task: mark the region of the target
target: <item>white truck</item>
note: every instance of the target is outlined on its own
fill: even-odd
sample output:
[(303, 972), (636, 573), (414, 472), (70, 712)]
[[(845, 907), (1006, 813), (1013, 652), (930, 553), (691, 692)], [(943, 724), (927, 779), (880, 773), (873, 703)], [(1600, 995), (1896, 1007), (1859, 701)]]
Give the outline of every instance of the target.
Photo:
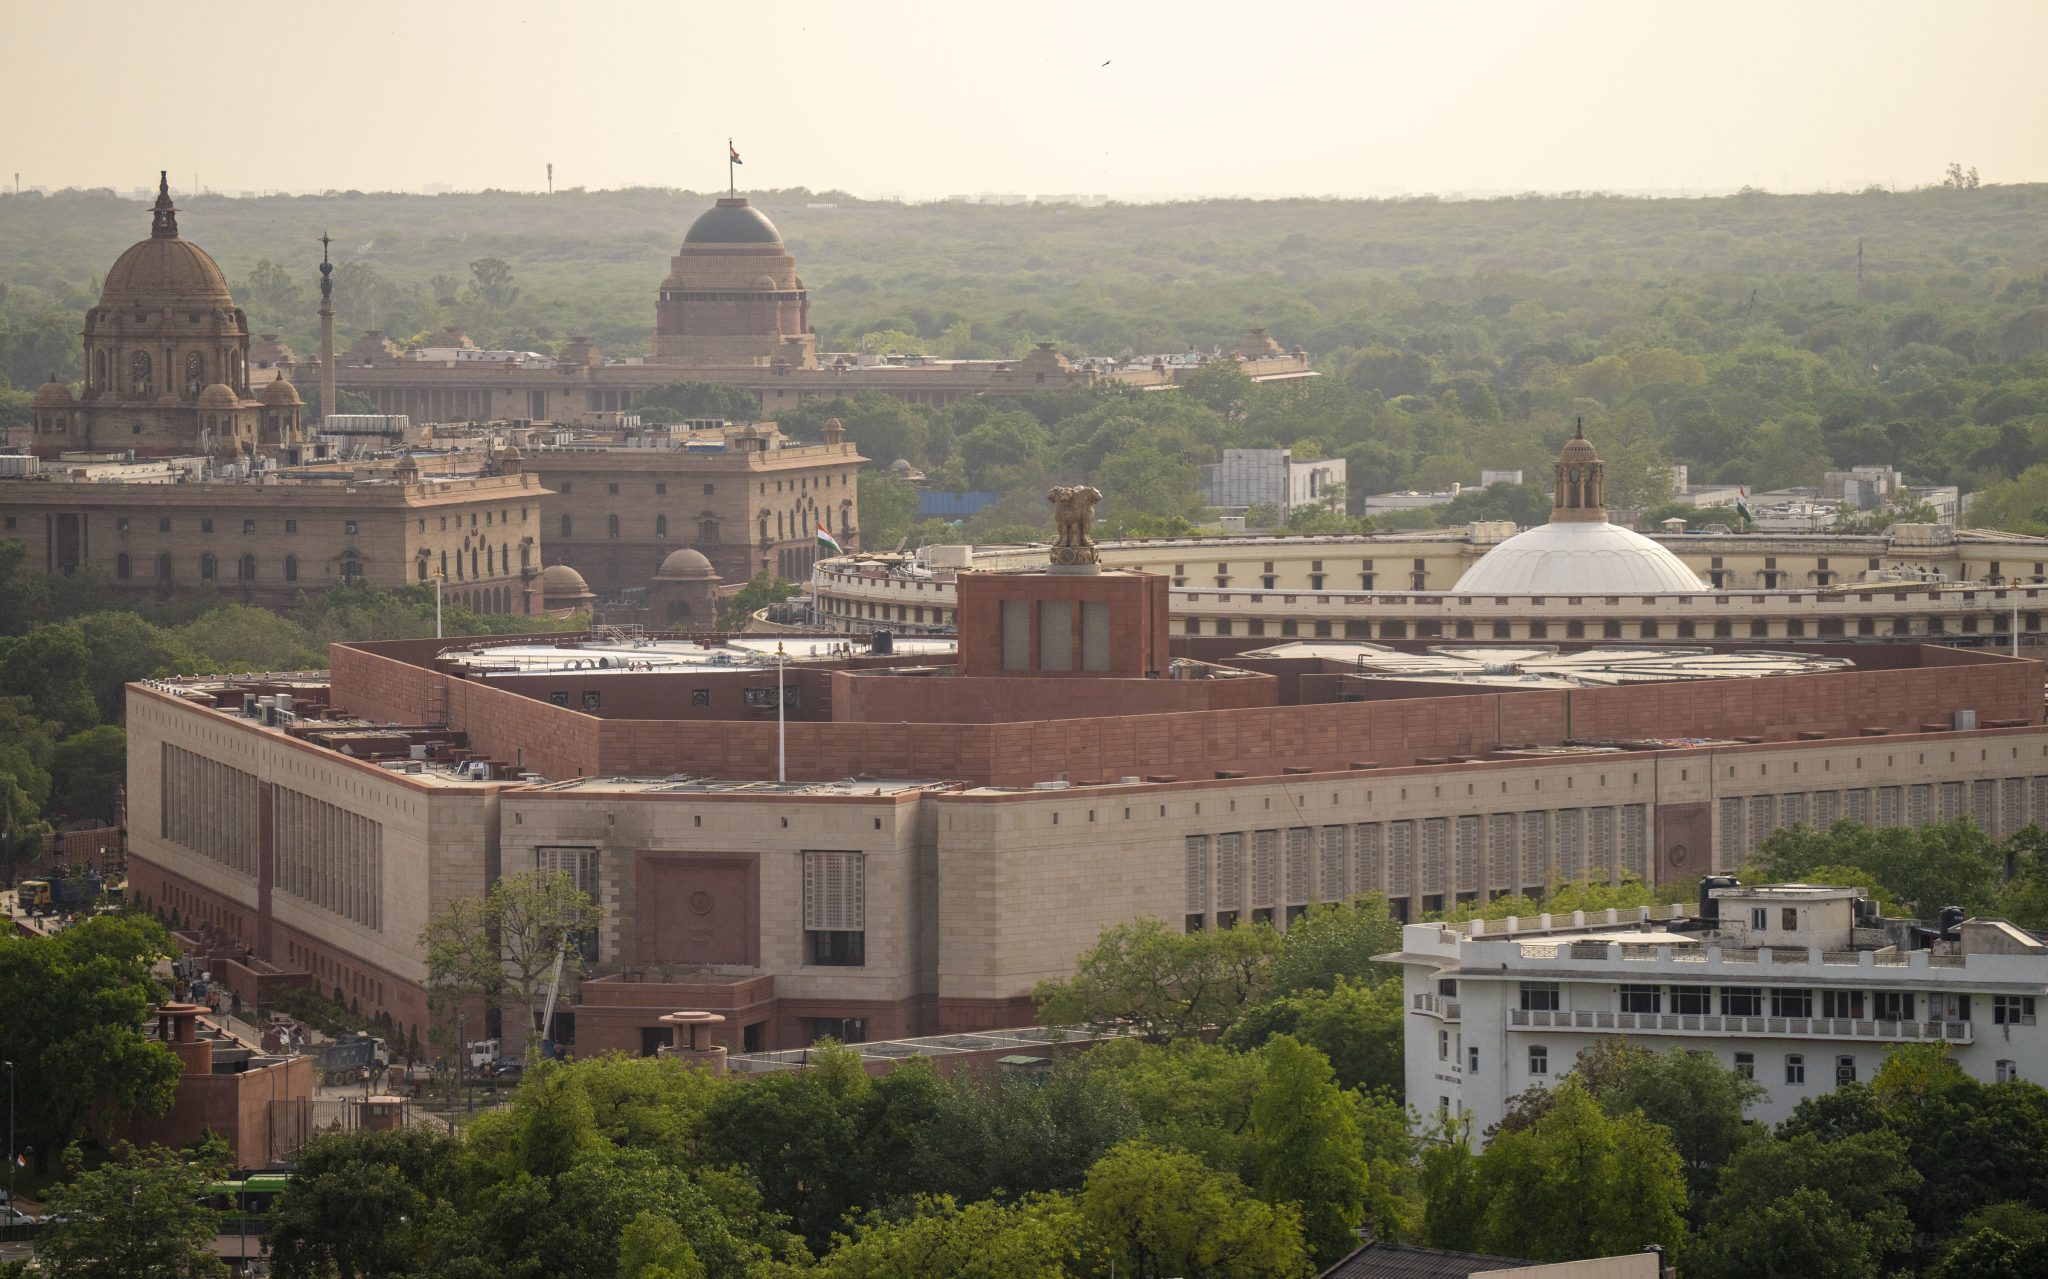
[(501, 1058), (501, 1041), (497, 1039), (471, 1041), (468, 1045), (468, 1065), (471, 1070), (477, 1071), (494, 1069)]

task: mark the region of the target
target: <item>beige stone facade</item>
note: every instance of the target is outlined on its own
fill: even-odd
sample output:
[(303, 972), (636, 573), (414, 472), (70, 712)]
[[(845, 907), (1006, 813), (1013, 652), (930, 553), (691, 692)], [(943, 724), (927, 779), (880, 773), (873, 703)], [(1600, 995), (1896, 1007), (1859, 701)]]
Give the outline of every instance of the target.
[(36, 454), (49, 457), (77, 449), (235, 456), (291, 444), (298, 438), (300, 398), (287, 382), (277, 391), (251, 385), (248, 324), (217, 264), (201, 247), (181, 238), (166, 175), (153, 208), (151, 236), (127, 249), (108, 270), (99, 302), (84, 318), (85, 378), (82, 396), (52, 380), (33, 397), (28, 443)]
[[(2023, 641), (2038, 643), (2048, 605), (2048, 539), (1940, 526), (1900, 526), (1878, 535), (1686, 535), (1654, 537), (1703, 579), (1697, 593), (1652, 595), (1458, 596), (1451, 589), (1479, 558), (1514, 532), (1513, 525), (1479, 525), (1444, 532), (1328, 537), (1238, 537), (1106, 542), (1099, 547), (1104, 564), (1168, 575), (1174, 635), (1537, 640), (1594, 639), (1976, 639), (2009, 638), (2016, 605)], [(821, 623), (842, 630), (952, 628), (957, 570), (881, 555), (830, 559), (819, 566)], [(998, 571), (1043, 558), (1042, 548), (977, 549), (969, 561), (977, 571)]]
[[(284, 727), (239, 714), (239, 704), (205, 711), (161, 688), (136, 685), (130, 688), (128, 718), (131, 893), (190, 927), (210, 925), (280, 968), (306, 972), (322, 994), (338, 992), (367, 1016), (389, 1012), (403, 1033), (416, 1028), (425, 1039), (424, 958), (416, 939), (430, 916), (456, 898), (481, 895), (497, 873), (498, 796), (505, 786), (447, 770), (393, 771), (302, 743)], [(315, 685), (277, 684), (280, 694), (309, 693)]]
[(542, 601), (528, 598), (529, 585), (543, 563), (543, 487), (531, 474), (446, 481), (236, 481), (154, 484), (24, 478), (0, 480), (0, 536), (27, 542), (30, 564), (52, 574), (69, 574), (90, 566), (118, 587), (165, 595), (207, 586), (227, 598), (276, 607), (354, 579), (393, 588), (443, 574), (447, 597), (488, 613), (538, 613)]
[[(470, 665), (452, 665), (445, 641), (336, 646), (333, 676), (295, 690), (296, 723), (268, 726), (239, 712), (243, 682), (203, 680), (132, 692), (130, 872), (141, 900), (255, 939), (261, 956), (394, 1012), (425, 1006), (411, 945), (425, 912), (502, 874), (535, 867), (567, 871), (604, 907), (589, 983), (571, 999), (579, 1051), (651, 1051), (677, 998), (726, 1017), (734, 1047), (793, 1048), (822, 1035), (875, 1038), (1026, 1023), (1036, 982), (1061, 975), (1106, 926), (1147, 915), (1193, 930), (1266, 919), (1283, 928), (1310, 903), (1383, 892), (1403, 917), (1577, 879), (1659, 881), (1737, 867), (1772, 830), (1848, 817), (1883, 826), (1969, 818), (2001, 836), (2048, 819), (2048, 747), (2037, 663), (1938, 648), (1835, 646), (1832, 669), (1761, 677), (1595, 687), (1376, 687), (1355, 703), (1331, 690), (1339, 656), (1243, 679), (970, 678), (919, 658), (801, 656), (791, 720), (780, 729), (761, 701), (782, 675), (743, 656), (650, 668), (564, 649), (494, 675), (487, 650), (462, 641)], [(1188, 712), (1178, 694), (1205, 684), (1255, 697)], [(674, 661), (677, 650), (593, 642), (597, 651)], [(407, 753), (424, 740), (453, 751), (458, 770)]]
[(547, 563), (573, 566), (600, 597), (652, 585), (666, 559), (679, 548), (701, 552), (725, 583), (742, 583), (763, 570), (793, 581), (805, 579), (819, 549), (815, 528), (822, 523), (844, 546), (857, 546), (859, 537), (858, 472), (865, 460), (843, 436), (824, 443), (801, 444), (786, 440), (772, 423), (728, 429), (711, 449), (688, 446), (636, 447), (598, 445), (535, 449), (524, 457), (524, 469), (546, 486)]

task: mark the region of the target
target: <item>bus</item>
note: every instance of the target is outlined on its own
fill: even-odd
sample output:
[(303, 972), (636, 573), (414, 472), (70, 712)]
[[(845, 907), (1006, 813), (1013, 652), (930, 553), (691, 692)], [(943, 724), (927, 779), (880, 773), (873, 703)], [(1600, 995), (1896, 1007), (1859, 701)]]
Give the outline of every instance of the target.
[(244, 1178), (211, 1183), (205, 1198), (206, 1204), (223, 1213), (218, 1233), (262, 1236), (267, 1233), (276, 1196), (289, 1184), (289, 1173), (256, 1173)]

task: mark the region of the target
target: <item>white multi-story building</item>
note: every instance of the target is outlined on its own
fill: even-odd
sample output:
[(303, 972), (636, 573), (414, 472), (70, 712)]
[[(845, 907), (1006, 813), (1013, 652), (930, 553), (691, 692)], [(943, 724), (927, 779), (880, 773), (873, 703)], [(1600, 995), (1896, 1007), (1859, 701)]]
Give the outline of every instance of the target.
[(2037, 1002), (2048, 993), (2048, 943), (2002, 920), (1944, 917), (1942, 928), (1879, 918), (1859, 889), (1801, 885), (1745, 887), (1711, 879), (1695, 919), (1682, 907), (1449, 925), (1408, 924), (1397, 960), (1404, 966), (1406, 1087), (1411, 1104), (1426, 1115), (1442, 1109), (1467, 1116), (1478, 1134), (1501, 1120), (1513, 1095), (1570, 1071), (1580, 1051), (1615, 1035), (1647, 1049), (1704, 1049), (1765, 1087), (1750, 1116), (1773, 1123), (1788, 1117), (1801, 1099), (1871, 1076), (1897, 1044), (1945, 1043), (1963, 1070), (1986, 1083), (2017, 1077), (2048, 1080), (2048, 1040), (2037, 1025)]
[(1257, 505), (1273, 505), (1283, 517), (1296, 508), (1326, 503), (1339, 493), (1346, 480), (1346, 462), (1342, 459), (1295, 460), (1290, 449), (1224, 449), (1221, 463), (1203, 465), (1203, 497), (1208, 506), (1237, 511)]

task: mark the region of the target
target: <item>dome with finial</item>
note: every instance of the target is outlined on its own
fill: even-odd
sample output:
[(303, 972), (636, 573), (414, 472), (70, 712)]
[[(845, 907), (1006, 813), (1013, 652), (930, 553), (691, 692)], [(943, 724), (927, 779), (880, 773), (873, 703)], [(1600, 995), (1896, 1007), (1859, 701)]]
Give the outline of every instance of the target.
[(766, 216), (752, 207), (744, 197), (718, 198), (713, 207), (702, 214), (687, 231), (683, 243), (687, 245), (713, 246), (728, 245), (768, 245), (780, 247), (782, 242), (778, 230)]
[(714, 566), (701, 552), (690, 548), (680, 548), (670, 553), (662, 562), (657, 572), (657, 577), (672, 579), (702, 579), (716, 576)]
[(290, 380), (281, 375), (265, 385), (260, 395), (261, 403), (271, 407), (295, 407), (303, 404), (303, 400)]
[(218, 306), (231, 308), (235, 305), (224, 274), (210, 255), (196, 245), (179, 238), (175, 207), (169, 194), (166, 171), (160, 175), (160, 188), (152, 213), (152, 236), (131, 246), (114, 262), (104, 281), (100, 303), (102, 307)]
[(36, 390), (31, 399), (31, 409), (62, 409), (74, 407), (75, 401), (67, 384), (59, 381), (52, 372), (49, 379)]
[(214, 383), (205, 387), (198, 396), (197, 403), (199, 408), (209, 410), (234, 409), (240, 406), (241, 401), (232, 388), (223, 383)]
[(1520, 533), (1492, 548), (1461, 576), (1452, 593), (1473, 596), (1578, 596), (1632, 594), (1689, 593), (1704, 589), (1699, 576), (1663, 545), (1609, 522), (1604, 503), (1604, 464), (1580, 426), (1560, 452), (1554, 467), (1556, 485), (1550, 522)]
[(545, 567), (539, 577), (544, 600), (555, 607), (561, 601), (574, 603), (594, 598), (585, 580), (578, 571), (564, 563)]

